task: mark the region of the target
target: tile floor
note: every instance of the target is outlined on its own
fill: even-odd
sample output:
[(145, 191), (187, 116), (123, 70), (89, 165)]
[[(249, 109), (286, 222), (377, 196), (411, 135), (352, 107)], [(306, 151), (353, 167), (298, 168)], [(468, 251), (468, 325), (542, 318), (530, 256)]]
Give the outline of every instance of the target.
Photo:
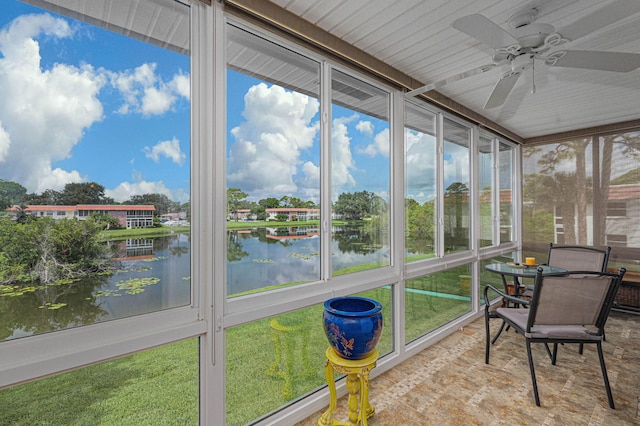
[[(373, 379), (370, 385), (370, 400), (377, 413), (368, 421), (369, 425), (594, 425), (640, 425), (640, 316), (613, 311), (606, 326), (607, 340), (603, 346), (616, 409), (609, 409), (595, 345), (586, 345), (583, 355), (579, 355), (577, 345), (560, 346), (557, 365), (552, 367), (543, 345), (534, 345), (533, 350), (541, 407), (535, 405), (523, 338), (512, 331), (504, 333), (492, 348), (490, 365), (484, 364), (484, 318), (476, 321), (394, 368)], [(339, 400), (335, 420), (347, 421), (346, 397)], [(296, 426), (314, 426), (323, 409)], [(492, 325), (497, 331), (498, 321), (492, 321)]]

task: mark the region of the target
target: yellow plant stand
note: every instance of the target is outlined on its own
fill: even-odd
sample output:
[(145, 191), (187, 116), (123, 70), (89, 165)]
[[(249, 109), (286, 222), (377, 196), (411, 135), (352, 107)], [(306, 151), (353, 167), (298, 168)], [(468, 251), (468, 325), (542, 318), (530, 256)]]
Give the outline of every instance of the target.
[[(330, 405), (326, 412), (318, 419), (317, 424), (320, 426), (344, 426), (361, 425), (366, 426), (368, 418), (372, 417), (375, 413), (374, 407), (369, 402), (369, 372), (375, 367), (378, 356), (378, 351), (374, 350), (372, 354), (363, 359), (357, 360), (351, 360), (340, 357), (330, 346), (326, 351), (327, 362), (325, 368), (325, 374), (330, 393)], [(348, 400), (349, 418), (349, 422), (341, 422), (333, 419), (334, 414), (337, 406), (337, 395), (334, 377), (334, 371), (347, 375), (346, 383), (349, 394)]]

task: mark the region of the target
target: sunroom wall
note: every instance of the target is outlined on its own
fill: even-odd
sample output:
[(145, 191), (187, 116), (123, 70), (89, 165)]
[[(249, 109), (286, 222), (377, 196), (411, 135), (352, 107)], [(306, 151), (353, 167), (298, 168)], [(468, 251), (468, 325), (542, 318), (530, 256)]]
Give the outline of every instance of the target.
[[(194, 1), (191, 5), (192, 105), (192, 214), (192, 281), (193, 303), (189, 307), (91, 326), (91, 328), (33, 337), (14, 343), (0, 343), (0, 354), (3, 361), (1, 387), (27, 381), (200, 335), (200, 419), (202, 424), (225, 424), (225, 384), (228, 353), (236, 343), (227, 347), (226, 334), (230, 331), (286, 314), (315, 307), (330, 297), (382, 290), (389, 304), (388, 347), (373, 373), (375, 377), (479, 316), (479, 279), (482, 261), (503, 256), (511, 258), (518, 248), (518, 188), (519, 146), (500, 140), (512, 147), (513, 239), (500, 244), (499, 196), (492, 196), (491, 244), (478, 244), (481, 237), (478, 192), (478, 126), (421, 101), (406, 100), (401, 90), (381, 83), (362, 72), (332, 62), (329, 56), (325, 57), (224, 13), (223, 6), (215, 1), (210, 7)], [(227, 299), (226, 247), (226, 147), (229, 136), (226, 120), (226, 100), (231, 88), (226, 85), (226, 30), (228, 21), (290, 50), (315, 58), (321, 65), (320, 105), (331, 105), (330, 74), (335, 70), (372, 85), (389, 94), (390, 106), (389, 129), (389, 261), (377, 269), (334, 276), (330, 263), (322, 263), (321, 280), (250, 295)], [(429, 257), (408, 261), (405, 255), (405, 176), (410, 166), (405, 160), (405, 102), (430, 110), (428, 114), (434, 121), (421, 124), (434, 136), (437, 145), (435, 178), (433, 244), (426, 251)], [(461, 230), (461, 243), (447, 250), (452, 233), (445, 234), (444, 220), (446, 216), (444, 147), (446, 142), (459, 141), (462, 136), (465, 153), (465, 188), (459, 194), (466, 205), (465, 214), (449, 216)], [(422, 324), (419, 315), (429, 315), (412, 307), (419, 299), (409, 299), (428, 277), (447, 277), (449, 271), (456, 277), (445, 294), (460, 302), (441, 322)], [(266, 424), (274, 422), (293, 423), (328, 405), (328, 390), (322, 388), (306, 396), (295, 394), (281, 407), (258, 422)], [(332, 202), (329, 163), (324, 163), (320, 177), (320, 205), (329, 206)], [(331, 116), (327, 115), (319, 132), (322, 143), (321, 158), (331, 157)], [(331, 210), (325, 207), (321, 213), (324, 222), (324, 257), (330, 259)], [(46, 361), (33, 354), (50, 353), (52, 357)], [(494, 148), (492, 164), (497, 164), (499, 150)], [(492, 144), (497, 145), (498, 137), (489, 133)], [(493, 188), (503, 188), (493, 176)], [(415, 320), (416, 327), (408, 331), (407, 324)], [(315, 345), (327, 346), (321, 338)], [(339, 391), (344, 392), (346, 387), (340, 382)], [(444, 129), (451, 129), (450, 137), (445, 135)], [(413, 319), (407, 319), (409, 309)]]
[(623, 132), (599, 134), (574, 139), (523, 147), (523, 250), (531, 255), (546, 258), (548, 243), (575, 245), (608, 246), (612, 248), (609, 263), (610, 268), (623, 266), (632, 271), (640, 270), (640, 169), (637, 162), (640, 157), (640, 128), (632, 128)]

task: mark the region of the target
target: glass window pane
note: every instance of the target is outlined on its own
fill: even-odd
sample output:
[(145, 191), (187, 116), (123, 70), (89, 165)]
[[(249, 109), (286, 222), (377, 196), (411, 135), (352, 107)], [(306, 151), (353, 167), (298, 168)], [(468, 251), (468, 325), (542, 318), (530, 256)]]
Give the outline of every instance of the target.
[[(489, 284), (502, 291), (504, 290), (504, 285), (501, 275), (487, 270), (486, 265), (494, 263), (502, 263), (513, 262), (515, 259), (515, 253), (511, 253), (483, 260), (480, 263), (480, 303), (484, 305), (484, 289)], [(488, 297), (495, 298), (496, 294), (495, 292), (488, 293)], [(510, 280), (506, 284), (512, 283), (511, 277), (506, 277)]]
[[(536, 243), (581, 244), (588, 245), (585, 226), (579, 232), (576, 225), (586, 219), (586, 204), (581, 201), (591, 189), (591, 178), (588, 183), (585, 179), (587, 169), (591, 175), (592, 164), (586, 165), (586, 156), (590, 149), (590, 139), (538, 146), (536, 150), (523, 147), (523, 171), (523, 242)], [(578, 240), (578, 234), (583, 236), (583, 240)], [(579, 210), (577, 204), (583, 205)]]
[(471, 311), (471, 270), (470, 265), (463, 265), (448, 270), (412, 279), (406, 281), (405, 294), (406, 317), (405, 330), (405, 338), (407, 343), (453, 320), (466, 313)]
[[(326, 385), (324, 366), (326, 362), (325, 352), (329, 345), (323, 327), (322, 317), (323, 303), (310, 307), (231, 328), (226, 331), (226, 424), (230, 426), (248, 424), (253, 420), (285, 407), (305, 395)], [(393, 351), (392, 330), (392, 286), (386, 286), (357, 294), (375, 300), (383, 305), (383, 331), (376, 348), (382, 356)]]
[(437, 200), (437, 143), (435, 135), (436, 114), (407, 101), (405, 105), (405, 171), (406, 175), (405, 206), (405, 229), (406, 261), (409, 262), (435, 256), (435, 244), (437, 232), (436, 224), (435, 207)]
[[(115, 16), (98, 7), (74, 14), (74, 19), (11, 0), (4, 2), (0, 25), (0, 132), (11, 141), (2, 156), (2, 184), (12, 188), (0, 202), (13, 220), (0, 219), (0, 316), (2, 320), (0, 340), (11, 339), (191, 304), (190, 303), (190, 98), (189, 7), (181, 3), (141, 1), (126, 23), (109, 21)], [(173, 28), (170, 33), (146, 24), (151, 9), (163, 28)]]
[(390, 150), (389, 131), (390, 97), (389, 93), (344, 73), (333, 70), (331, 82), (332, 86), (331, 189), (333, 206), (332, 247), (332, 270), (335, 275), (383, 266), (390, 264), (389, 242), (390, 228), (389, 200), (390, 192)]
[(232, 296), (320, 279), (320, 249), (319, 226), (320, 212), (319, 73), (320, 68), (317, 62), (229, 24), (227, 28), (227, 128), (227, 295)]
[(494, 190), (493, 186), (494, 168), (493, 139), (486, 136), (480, 136), (479, 141), (478, 169), (479, 193), (479, 214), (480, 218), (479, 231), (479, 247), (485, 247), (493, 245), (494, 223), (494, 216), (493, 212), (494, 204)]
[(640, 157), (640, 133), (637, 129), (629, 132), (600, 135), (588, 138), (523, 148), (523, 250), (546, 253), (546, 247), (549, 242), (572, 245), (613, 246), (609, 267), (618, 267), (613, 261), (618, 260), (621, 266), (638, 265), (637, 249), (640, 245), (640, 236), (637, 231), (638, 215), (635, 211), (638, 200), (638, 188), (640, 180), (637, 164)]
[(470, 217), (469, 213), (470, 163), (470, 139), (471, 131), (469, 127), (459, 124), (448, 119), (444, 119), (444, 235), (445, 253), (456, 252), (470, 249)]
[(513, 241), (513, 178), (513, 163), (515, 151), (513, 147), (502, 142), (499, 142), (499, 155), (498, 159), (499, 169), (499, 206), (500, 214), (499, 218), (500, 228), (500, 243), (504, 243)]
[(134, 354), (36, 381), (0, 390), (0, 425), (120, 425), (124, 424), (141, 425), (197, 425), (199, 421), (199, 394), (198, 339), (194, 338)]

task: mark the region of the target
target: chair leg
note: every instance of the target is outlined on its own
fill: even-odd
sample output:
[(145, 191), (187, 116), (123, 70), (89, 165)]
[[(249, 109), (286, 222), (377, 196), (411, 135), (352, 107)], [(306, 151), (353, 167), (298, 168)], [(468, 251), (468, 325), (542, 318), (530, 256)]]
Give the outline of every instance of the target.
[(485, 343), (485, 363), (489, 365), (490, 347), (490, 329), (489, 322), (490, 320), (489, 315), (488, 308), (486, 308), (485, 313), (485, 330), (486, 334)]
[(529, 364), (531, 377), (532, 379), (533, 389), (536, 406), (540, 406), (540, 401), (538, 391), (536, 378), (531, 349), (531, 343), (529, 339), (526, 339), (526, 343), (528, 360)]
[(503, 321), (497, 333), (493, 338), (491, 341), (491, 344), (494, 344), (495, 342), (499, 337), (503, 331), (507, 322)]
[(556, 365), (557, 356), (558, 348), (558, 344), (556, 343), (554, 343), (552, 359), (551, 358), (552, 364), (552, 365)]
[(599, 340), (597, 343), (597, 347), (603, 378), (607, 394), (609, 404), (610, 408), (615, 409), (612, 393), (605, 364), (604, 359), (601, 342)]

